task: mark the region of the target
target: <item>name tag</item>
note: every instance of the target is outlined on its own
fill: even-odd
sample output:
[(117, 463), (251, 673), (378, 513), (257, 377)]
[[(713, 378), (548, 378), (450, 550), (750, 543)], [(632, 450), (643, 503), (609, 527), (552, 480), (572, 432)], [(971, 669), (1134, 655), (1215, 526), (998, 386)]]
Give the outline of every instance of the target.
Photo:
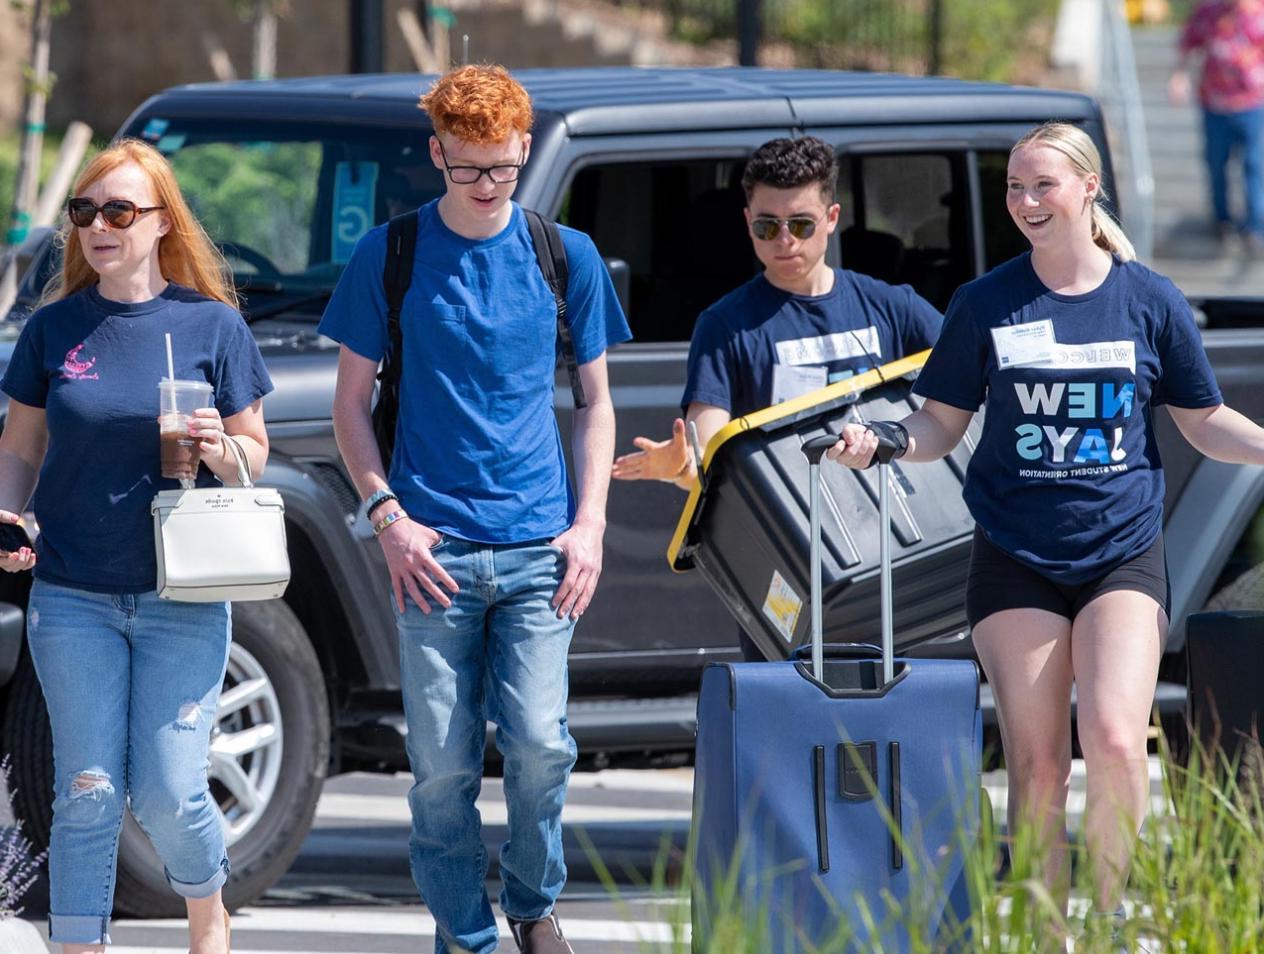
[(828, 380), (828, 368), (818, 366), (773, 364), (773, 373), (772, 404), (778, 404), (804, 395), (827, 386)]
[(1050, 319), (991, 329), (999, 368), (1003, 369), (1013, 367), (1046, 364), (1052, 361), (1057, 345)]
[(870, 357), (876, 364), (880, 364), (882, 355), (879, 335), (875, 327), (868, 327), (813, 337), (779, 341), (775, 344), (778, 363), (782, 365), (821, 365), (856, 357)]

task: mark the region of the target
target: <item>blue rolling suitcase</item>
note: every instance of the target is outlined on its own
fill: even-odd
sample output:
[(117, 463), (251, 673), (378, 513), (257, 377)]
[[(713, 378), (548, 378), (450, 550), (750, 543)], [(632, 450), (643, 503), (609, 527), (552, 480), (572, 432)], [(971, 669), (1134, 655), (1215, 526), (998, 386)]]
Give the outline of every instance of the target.
[(820, 951), (907, 951), (914, 936), (928, 940), (936, 949), (969, 950), (963, 930), (971, 908), (965, 875), (966, 847), (977, 839), (980, 816), (981, 724), (977, 667), (969, 660), (893, 659), (888, 466), (880, 465), (879, 482), (882, 646), (822, 646), (820, 547), (820, 458), (837, 436), (808, 440), (803, 449), (810, 462), (812, 659), (713, 665), (704, 670), (699, 699), (693, 820), (696, 856), (693, 908), (694, 950), (702, 950), (724, 917), (740, 907), (759, 948), (775, 952)]

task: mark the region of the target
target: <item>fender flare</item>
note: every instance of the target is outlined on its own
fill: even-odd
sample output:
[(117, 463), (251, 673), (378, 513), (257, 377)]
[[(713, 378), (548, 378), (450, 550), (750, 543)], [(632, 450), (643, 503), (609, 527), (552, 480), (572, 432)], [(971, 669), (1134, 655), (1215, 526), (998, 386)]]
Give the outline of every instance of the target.
[(1264, 466), (1231, 464), (1205, 458), (1200, 461), (1166, 519), (1164, 529), (1165, 548), (1171, 587), (1171, 617), (1166, 652), (1181, 650), (1185, 643), (1185, 621), (1188, 615), (1202, 608), (1212, 594), (1211, 590), (1248, 524), (1264, 502)]
[(346, 513), (344, 505), (322, 479), (316, 477), (302, 462), (274, 453), (270, 457), (260, 485), (277, 489), (284, 499), (286, 520), (311, 543), (329, 576), (336, 599), (340, 602), (347, 618), (349, 633), (364, 667), (370, 685), (380, 688), (398, 687), (399, 667), (395, 619), (391, 610), (387, 580), (382, 567), (370, 559), (373, 545), (352, 530), (360, 515)]

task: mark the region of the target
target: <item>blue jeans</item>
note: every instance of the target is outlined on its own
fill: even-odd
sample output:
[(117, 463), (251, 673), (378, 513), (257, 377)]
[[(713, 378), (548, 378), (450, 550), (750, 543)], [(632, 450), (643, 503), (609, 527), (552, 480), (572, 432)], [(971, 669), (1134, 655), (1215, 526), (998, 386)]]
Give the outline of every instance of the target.
[(210, 897), (225, 883), (229, 870), (221, 821), (208, 788), (208, 746), (231, 639), (229, 604), (161, 602), (154, 592), (133, 595), (95, 593), (36, 580), (31, 591), (28, 612), (28, 643), (47, 703), (53, 738), (55, 783), (50, 851), (50, 939), (57, 943), (108, 944), (119, 834), (126, 800), (163, 861), (168, 882), (178, 894), (191, 898)]
[(1214, 214), (1218, 223), (1232, 223), (1227, 194), (1227, 165), (1235, 147), (1241, 149), (1246, 203), (1245, 231), (1264, 237), (1264, 113), (1263, 108), (1231, 113), (1219, 113), (1204, 109), (1205, 155), (1209, 173)]
[(488, 861), (475, 802), (480, 790), (487, 719), (497, 723), (496, 744), (503, 756), (509, 837), (500, 850), (501, 909), (507, 916), (525, 921), (549, 915), (566, 879), (560, 816), (576, 749), (567, 727), (567, 655), (574, 626), (570, 619), (559, 619), (549, 604), (564, 573), (561, 551), (542, 542), (513, 545), (487, 545), (445, 537), (432, 552), (461, 588), (446, 611), (436, 606), (427, 617), (410, 601), (398, 619), (408, 755), (416, 782), (408, 794), (412, 820), (410, 863), (415, 884), (437, 923), (435, 951), (444, 954), (452, 947), (475, 954), (496, 950), (498, 932), (485, 887)]

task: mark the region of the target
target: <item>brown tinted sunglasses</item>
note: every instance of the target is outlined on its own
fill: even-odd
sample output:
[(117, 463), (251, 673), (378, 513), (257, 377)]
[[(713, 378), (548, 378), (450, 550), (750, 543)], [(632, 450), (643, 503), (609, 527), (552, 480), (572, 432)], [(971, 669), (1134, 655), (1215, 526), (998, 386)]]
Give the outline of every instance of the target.
[(67, 204), (68, 217), (74, 226), (82, 228), (91, 227), (99, 212), (106, 224), (113, 228), (125, 229), (131, 226), (138, 216), (156, 210), (164, 209), (165, 206), (139, 207), (128, 199), (110, 199), (98, 207), (91, 199), (80, 197), (70, 199)]

